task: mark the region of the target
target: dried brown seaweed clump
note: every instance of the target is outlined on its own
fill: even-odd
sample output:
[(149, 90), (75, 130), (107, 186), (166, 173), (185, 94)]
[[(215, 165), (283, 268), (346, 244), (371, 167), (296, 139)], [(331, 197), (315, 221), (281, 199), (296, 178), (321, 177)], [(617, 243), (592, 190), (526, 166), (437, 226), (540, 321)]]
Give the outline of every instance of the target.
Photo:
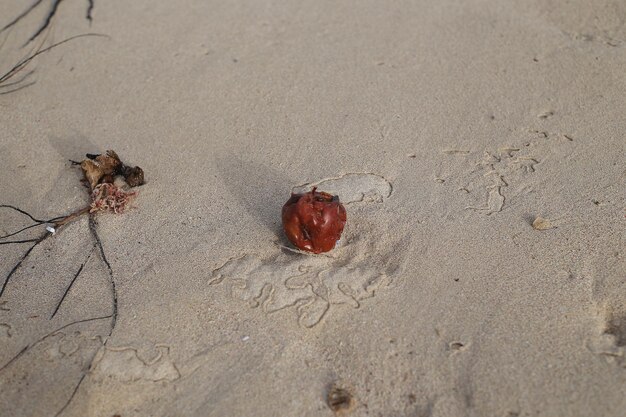
[(114, 184), (108, 183), (101, 183), (94, 188), (91, 194), (92, 201), (89, 212), (92, 213), (99, 211), (110, 211), (116, 214), (122, 214), (135, 196), (136, 196), (136, 192), (132, 191), (126, 191), (123, 189), (118, 187)]
[(144, 171), (138, 166), (132, 167), (125, 165), (120, 159), (116, 152), (112, 150), (108, 150), (103, 154), (87, 154), (85, 158), (80, 164), (85, 176), (85, 181), (88, 183), (91, 190), (91, 203), (89, 212), (92, 213), (99, 211), (109, 211), (115, 213), (123, 213), (137, 193), (130, 189), (144, 184)]

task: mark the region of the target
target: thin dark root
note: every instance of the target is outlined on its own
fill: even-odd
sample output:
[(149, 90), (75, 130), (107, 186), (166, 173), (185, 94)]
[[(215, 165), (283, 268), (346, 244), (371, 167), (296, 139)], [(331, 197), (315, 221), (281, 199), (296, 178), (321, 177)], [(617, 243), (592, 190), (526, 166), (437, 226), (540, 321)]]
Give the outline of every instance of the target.
[(95, 245), (94, 245), (87, 256), (84, 262), (80, 266), (78, 270), (75, 274), (69, 285), (67, 287), (50, 318), (53, 319), (59, 310), (60, 307), (75, 282), (82, 272), (84, 267), (87, 263), (92, 255), (95, 248)]
[[(72, 393), (66, 402), (61, 408), (55, 415), (55, 417), (57, 417), (62, 414), (72, 401), (81, 385), (87, 374), (88, 373), (83, 373), (79, 381), (75, 387)], [(93, 362), (93, 358), (92, 361), (90, 362)]]
[(35, 242), (39, 240), (40, 239), (28, 239), (26, 240), (22, 240), (8, 241), (4, 241), (0, 242), (0, 245), (13, 244), (17, 244)]
[[(62, 225), (73, 219), (73, 214), (66, 216), (59, 216), (51, 219), (45, 220), (41, 220), (36, 218), (26, 211), (14, 206), (10, 205), (6, 205), (2, 204), (0, 208), (8, 208), (16, 211), (21, 214), (25, 215), (35, 222), (35, 223), (27, 226), (19, 230), (0, 237), (0, 239), (5, 239), (16, 235), (32, 228), (48, 223), (55, 224), (57, 227)], [(6, 242), (0, 242), (0, 244), (23, 243), (31, 241), (35, 241), (36, 239), (31, 240), (16, 241)], [(63, 223), (59, 223), (63, 221)]]
[(34, 3), (27, 9), (22, 13), (16, 17), (16, 18), (1, 29), (0, 28), (0, 33), (3, 32), (16, 24), (22, 19), (26, 16), (44, 0), (36, 0), (36, 2)]
[[(89, 206), (82, 209), (69, 215), (47, 221), (37, 219), (29, 213), (16, 207), (9, 205), (0, 205), (0, 207), (10, 208), (23, 214), (32, 219), (36, 223), (17, 232), (10, 234), (4, 237), (11, 236), (33, 227), (47, 223), (52, 223), (55, 228), (59, 228), (81, 216), (89, 212)], [(47, 230), (39, 238), (23, 240), (0, 242), (0, 244), (17, 244), (35, 242), (24, 254), (7, 275), (0, 289), (0, 296), (1, 298), (11, 278), (34, 249), (38, 245), (51, 235)], [(112, 269), (106, 258), (100, 241), (96, 234), (96, 240), (100, 248), (103, 258), (108, 269), (114, 292), (114, 304), (115, 322), (117, 314), (117, 296), (112, 276)]]
[(33, 81), (31, 82), (15, 88), (11, 90), (0, 92), (0, 95), (4, 95), (13, 93), (29, 87), (37, 83), (34, 81)]
[(29, 346), (27, 345), (16, 355), (12, 358), (4, 365), (0, 368), (0, 372), (9, 366), (21, 356), (29, 349)]
[(92, 20), (92, 13), (94, 6), (94, 0), (88, 0), (88, 6), (86, 14), (86, 18), (91, 24)]
[(55, 15), (60, 4), (64, 0), (54, 0), (54, 2), (42, 25), (40, 27), (30, 38), (24, 45), (25, 47), (29, 43), (37, 38), (50, 24), (54, 16)]
[(6, 73), (0, 77), (0, 84), (11, 78), (20, 71), (27, 66), (28, 63), (32, 61), (35, 57), (52, 49), (63, 44), (75, 39), (83, 37), (100, 37), (111, 38), (108, 36), (103, 34), (93, 33), (82, 34), (73, 36), (56, 43), (43, 49), (39, 49), (34, 53), (26, 58), (23, 59), (19, 62), (12, 68)]
[(9, 208), (14, 210), (22, 214), (27, 216), (32, 220), (38, 223), (46, 223), (44, 222), (46, 221), (37, 219), (27, 212), (26, 211), (14, 206), (5, 204), (0, 204), (0, 208)]
[(30, 349), (40, 343), (47, 338), (59, 332), (64, 329), (74, 325), (92, 321), (101, 320), (111, 318), (111, 314), (106, 316), (95, 317), (91, 318), (78, 320), (67, 324), (60, 327), (51, 332), (48, 333), (40, 338), (36, 341), (26, 346), (11, 359), (0, 368), (0, 372), (9, 366)]
[[(31, 225), (30, 225), (23, 228), (17, 231), (0, 237), (0, 239), (3, 239), (14, 236), (25, 231), (30, 229), (34, 227), (40, 226), (43, 223), (36, 223)], [(1, 245), (3, 243), (1, 242), (0, 242)]]
[[(110, 330), (108, 335), (103, 344), (105, 347), (109, 339), (112, 334), (116, 324), (118, 312), (117, 292), (112, 269), (110, 263), (106, 257), (102, 243), (97, 232), (95, 219), (93, 213), (89, 218), (89, 226), (96, 242), (96, 245), (99, 249), (101, 258), (107, 267), (112, 291), (113, 305), (113, 309), (112, 314), (106, 317), (112, 319)], [(62, 414), (71, 403), (76, 395), (87, 375), (85, 371), (74, 388), (71, 395), (55, 415), (57, 417)], [(87, 368), (89, 370), (92, 366), (97, 354), (97, 351), (92, 357)]]
[[(50, 25), (60, 5), (63, 0), (54, 0), (50, 9), (39, 29), (31, 36), (24, 46), (34, 40), (44, 32)], [(43, 0), (36, 0), (35, 2), (0, 30), (1, 33), (15, 25), (23, 19), (37, 7), (41, 4)], [(88, 4), (85, 18), (91, 23), (92, 21), (92, 12), (95, 4), (95, 0), (87, 0)]]
[(7, 276), (4, 281), (0, 290), (0, 296), (1, 298), (11, 278), (20, 267), (25, 260), (27, 259), (30, 254), (35, 248), (38, 245), (46, 239), (50, 234), (46, 232), (40, 238), (36, 239), (34, 244), (28, 249), (17, 263), (12, 269)]
[[(30, 76), (35, 73), (36, 69), (32, 69), (21, 78), (20, 79), (10, 83), (6, 83), (2, 85), (0, 85), (0, 88), (6, 88), (12, 86), (17, 85), (23, 82), (24, 81)], [(5, 93), (0, 93), (1, 94), (7, 94)]]
[(101, 258), (107, 267), (112, 294), (113, 309), (112, 314), (112, 322), (111, 329), (109, 335), (111, 335), (115, 327), (117, 319), (118, 311), (118, 303), (116, 286), (115, 281), (113, 275), (113, 271), (111, 266), (106, 256), (102, 243), (98, 234), (96, 226), (97, 226), (95, 218), (93, 214), (90, 214), (89, 219), (89, 227), (92, 234), (96, 242), (96, 246), (98, 247)]
[[(101, 258), (108, 268), (113, 300), (113, 313), (109, 316), (112, 320), (110, 330), (108, 336), (103, 342), (103, 346), (106, 346), (110, 336), (111, 336), (116, 324), (118, 311), (117, 308), (117, 293), (111, 265), (106, 257), (102, 243), (97, 232), (95, 219), (92, 213), (89, 218), (89, 226), (96, 243), (96, 245), (99, 249)], [(64, 404), (54, 416), (57, 417), (63, 413), (72, 402), (85, 379), (88, 372), (84, 372), (72, 392), (72, 393)], [(91, 368), (95, 359), (97, 352), (91, 359), (87, 369)]]

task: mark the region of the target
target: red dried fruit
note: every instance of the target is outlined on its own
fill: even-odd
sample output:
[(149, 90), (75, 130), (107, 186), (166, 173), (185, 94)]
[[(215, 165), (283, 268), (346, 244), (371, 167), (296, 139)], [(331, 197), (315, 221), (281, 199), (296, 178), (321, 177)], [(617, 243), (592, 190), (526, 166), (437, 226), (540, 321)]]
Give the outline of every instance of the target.
[(327, 252), (333, 249), (340, 238), (346, 221), (346, 210), (340, 202), (338, 197), (324, 192), (317, 192), (315, 187), (311, 192), (303, 194), (293, 194), (283, 207), (282, 212), (283, 229), (288, 239), (299, 249), (315, 253)]

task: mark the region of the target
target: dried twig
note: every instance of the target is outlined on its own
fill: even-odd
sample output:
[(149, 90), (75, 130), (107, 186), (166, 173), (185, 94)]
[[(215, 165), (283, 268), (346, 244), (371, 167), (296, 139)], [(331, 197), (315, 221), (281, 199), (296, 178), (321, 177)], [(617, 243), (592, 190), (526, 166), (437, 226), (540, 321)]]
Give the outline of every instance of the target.
[(58, 8), (60, 4), (63, 0), (53, 0), (52, 6), (49, 12), (46, 16), (43, 23), (37, 31), (33, 34), (25, 45), (37, 38), (43, 31), (47, 29), (56, 13)]
[(84, 37), (102, 37), (109, 38), (109, 36), (103, 34), (93, 33), (87, 33), (70, 37), (45, 48), (41, 49), (41, 46), (35, 50), (35, 52), (22, 59), (7, 72), (0, 77), (0, 87), (4, 87), (7, 85), (1, 85), (10, 79), (26, 67), (33, 59), (42, 54), (65, 43), (72, 41), (72, 40)]
[(112, 319), (111, 329), (108, 336), (111, 335), (116, 324), (118, 312), (118, 304), (117, 291), (112, 268), (107, 258), (100, 238), (97, 232), (95, 217), (92, 213), (89, 218), (89, 227), (93, 237), (99, 250), (100, 255), (102, 260), (106, 265), (110, 283), (111, 287), (113, 306), (113, 310), (111, 315)]
[(70, 282), (63, 294), (50, 318), (52, 320), (57, 313), (61, 305), (75, 282), (80, 275), (83, 269), (89, 260), (96, 246), (94, 245), (87, 256), (84, 262), (80, 266), (78, 270), (75, 274), (73, 278)]
[(6, 25), (1, 29), (0, 28), (0, 33), (3, 32), (8, 29), (15, 25), (21, 20), (25, 17), (40, 4), (43, 0), (36, 0), (35, 2), (13, 20)]
[(28, 249), (11, 270), (5, 279), (0, 290), (0, 296), (1, 298), (10, 280), (15, 273), (21, 266), (23, 262), (27, 259), (30, 254), (35, 248), (38, 245), (46, 239), (49, 235), (48, 233), (44, 233), (40, 238), (36, 239), (34, 244)]
[[(53, 0), (50, 8), (41, 25), (29, 39), (25, 45), (33, 41), (45, 31), (51, 24), (53, 19), (57, 12), (59, 7), (63, 0)], [(36, 0), (35, 2), (1, 29), (0, 28), (0, 33), (5, 31), (14, 26), (27, 16), (44, 1), (42, 0)], [(94, 0), (87, 0), (87, 9), (85, 18), (91, 23), (92, 21), (92, 12), (95, 5)]]
[(78, 324), (111, 318), (111, 314), (106, 316), (103, 316), (85, 319), (78, 320), (64, 325), (52, 331), (41, 337), (37, 340), (27, 345), (4, 365), (0, 367), (0, 372), (7, 368), (29, 350), (43, 341), (47, 338), (71, 326)]

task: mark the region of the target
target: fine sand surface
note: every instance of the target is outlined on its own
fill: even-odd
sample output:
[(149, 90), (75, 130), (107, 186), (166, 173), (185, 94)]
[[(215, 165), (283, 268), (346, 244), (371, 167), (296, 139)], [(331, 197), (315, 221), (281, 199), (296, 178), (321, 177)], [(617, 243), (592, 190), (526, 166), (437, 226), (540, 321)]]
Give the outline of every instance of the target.
[[(440, 417), (624, 416), (626, 405), (626, 4), (622, 0), (216, 1), (96, 0), (89, 23), (86, 0), (62, 0), (48, 30), (22, 49), (55, 2), (44, 1), (9, 30), (0, 33), (0, 75), (45, 40), (45, 46), (88, 31), (109, 36), (78, 38), (41, 55), (10, 81), (23, 81), (0, 89), (0, 204), (12, 204), (42, 220), (64, 215), (87, 205), (89, 197), (78, 168), (69, 162), (110, 148), (145, 170), (147, 182), (139, 191), (134, 208), (122, 215), (98, 214), (91, 228), (85, 215), (32, 248), (33, 242), (0, 245), (0, 416), (192, 416), (333, 416), (327, 396), (340, 415)], [(292, 191), (311, 187), (339, 194), (349, 218), (340, 246), (324, 256), (291, 252), (281, 230), (280, 209)], [(0, 236), (32, 224), (28, 217), (4, 207), (0, 211)], [(5, 0), (0, 6), (0, 27), (8, 23), (35, 1)], [(45, 231), (42, 225), (1, 241), (35, 239)], [(75, 276), (74, 282), (53, 318), (53, 313)]]

